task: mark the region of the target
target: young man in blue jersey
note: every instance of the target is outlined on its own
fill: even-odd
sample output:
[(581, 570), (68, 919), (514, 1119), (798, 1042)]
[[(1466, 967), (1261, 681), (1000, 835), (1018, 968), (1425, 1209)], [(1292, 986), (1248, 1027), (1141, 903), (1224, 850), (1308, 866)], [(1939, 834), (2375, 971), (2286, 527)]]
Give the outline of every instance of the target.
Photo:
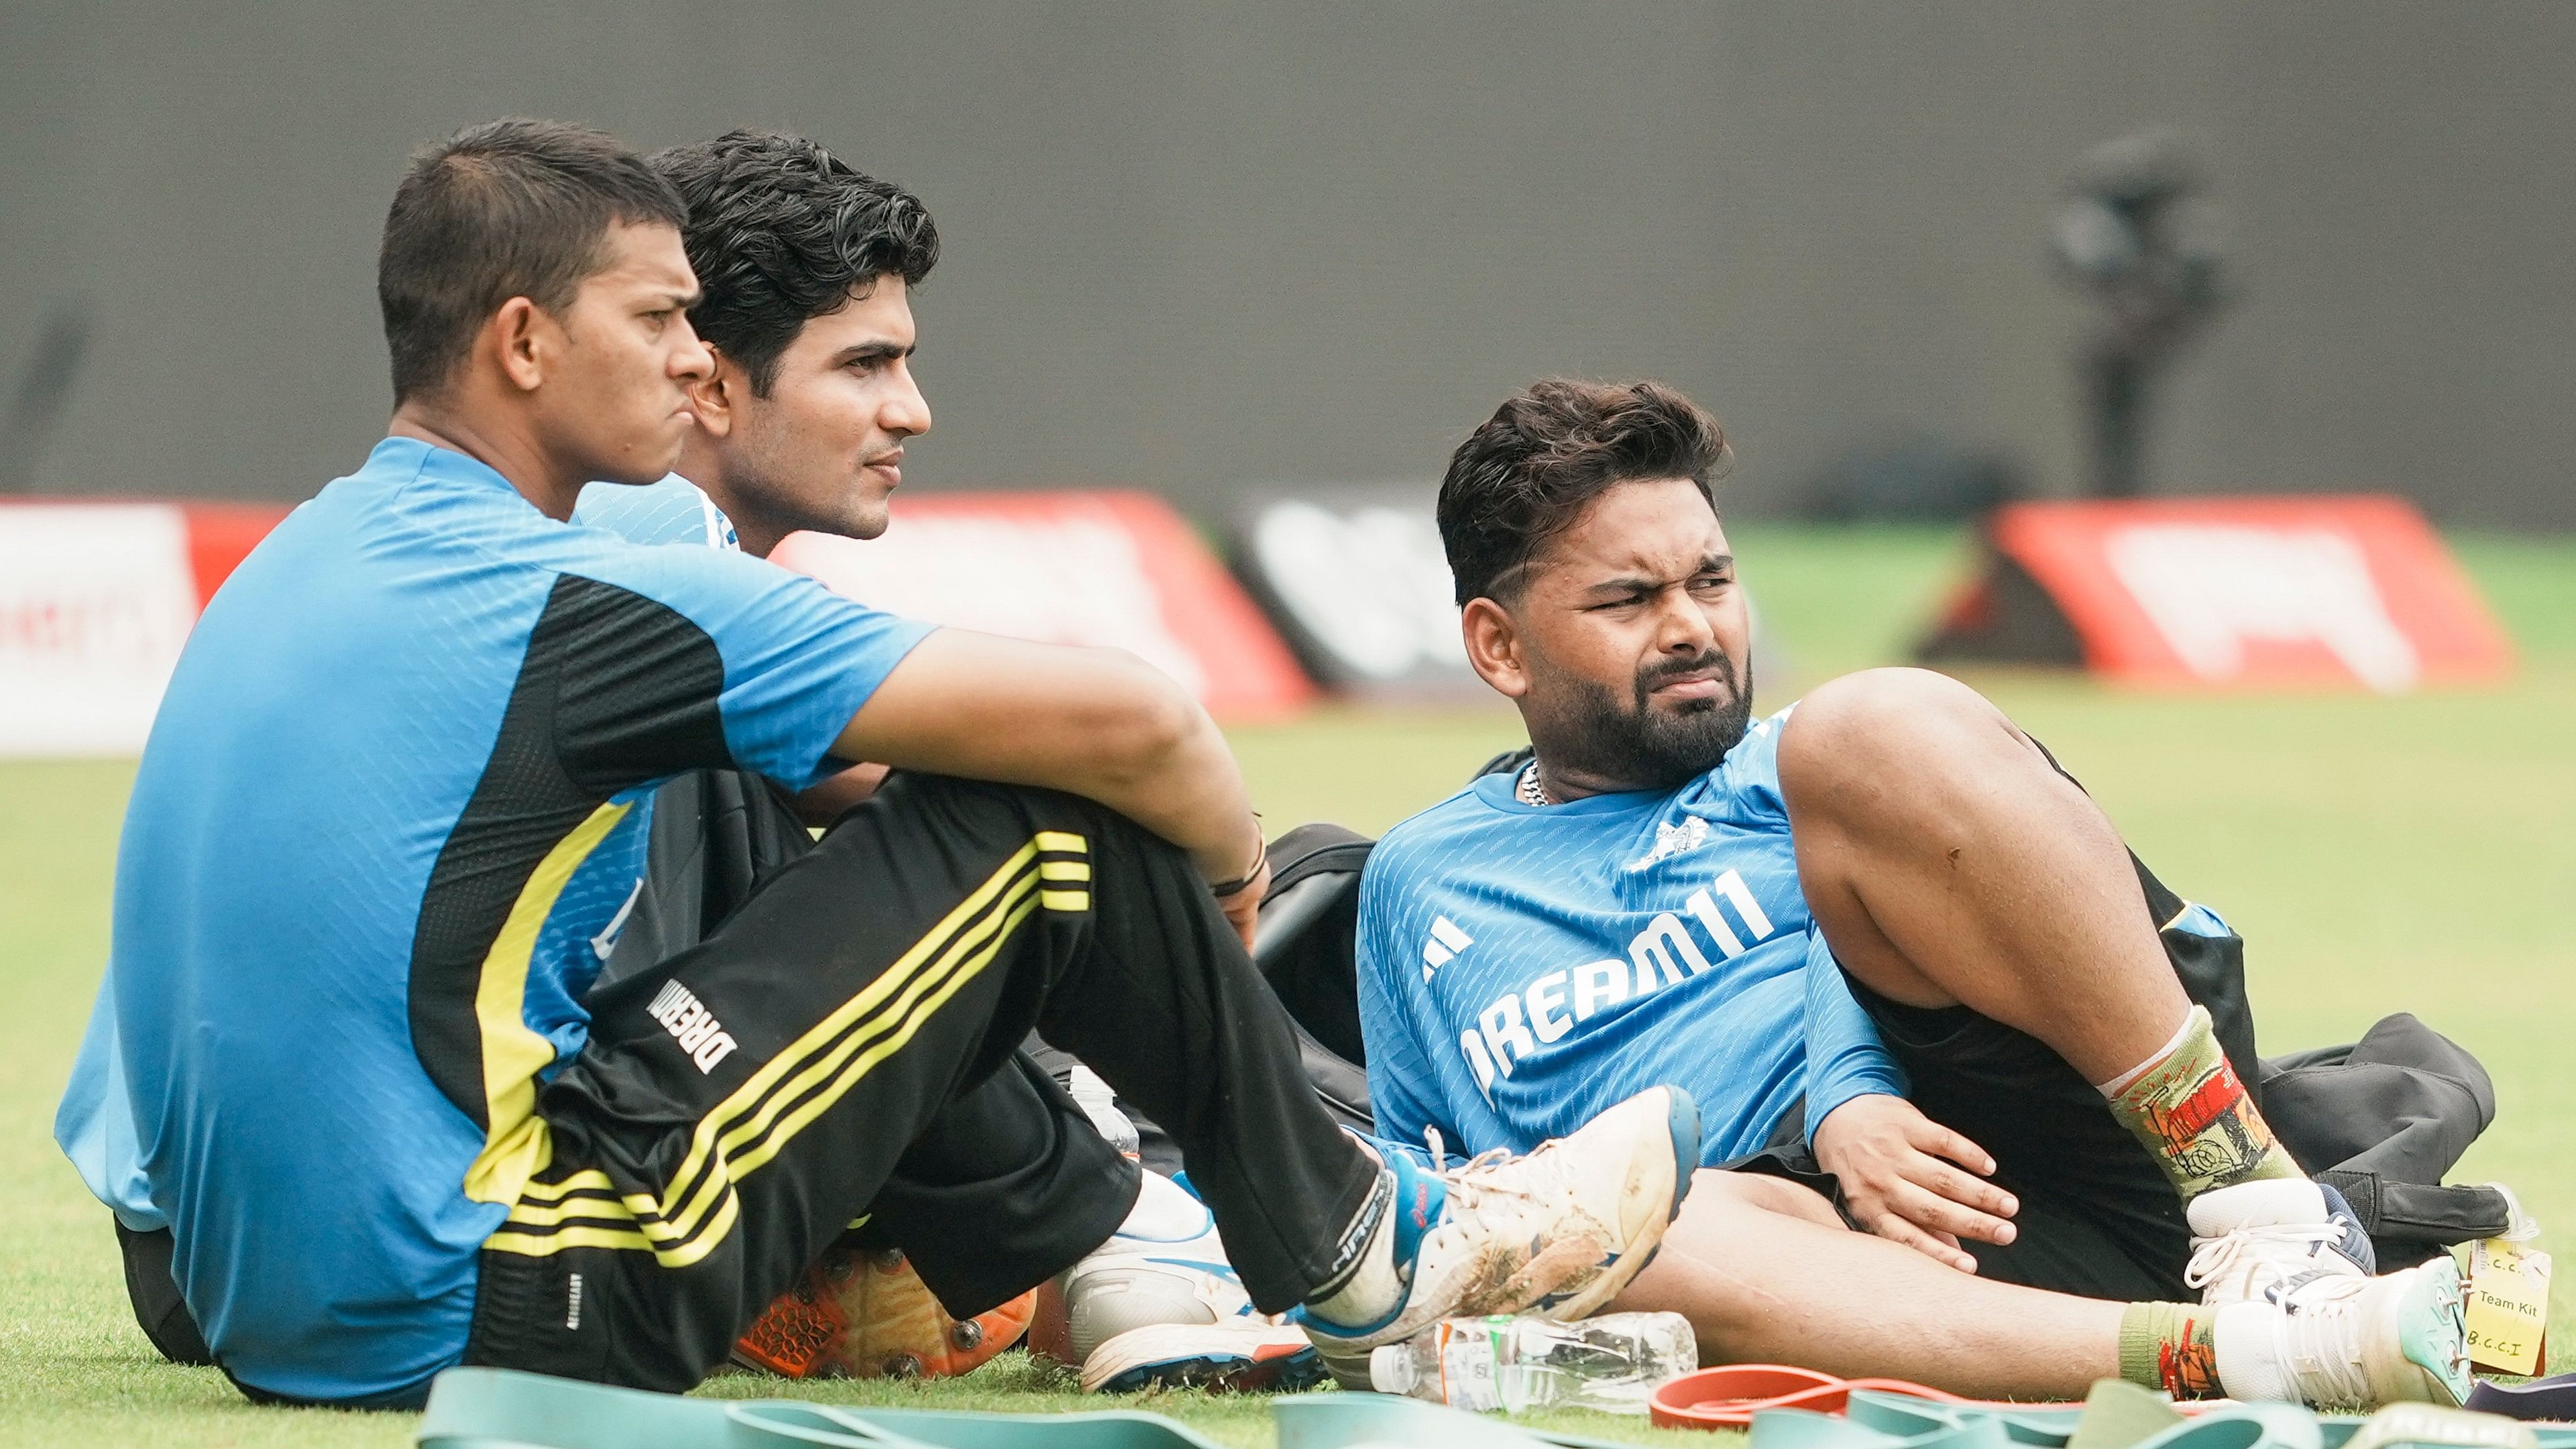
[(1510, 399), (1455, 452), (1438, 512), (1473, 667), (1522, 712), (1532, 756), (1391, 830), (1368, 861), (1359, 908), (1360, 1007), (1379, 1131), (1481, 1151), (1530, 1143), (1651, 1082), (1688, 1087), (1703, 1118), (1706, 1171), (1665, 1251), (1622, 1302), (1690, 1312), (1712, 1350), (2016, 1395), (2065, 1392), (2113, 1372), (2172, 1391), (2329, 1402), (2459, 1398), (2466, 1390), (2457, 1274), (2449, 1258), (2384, 1278), (2338, 1199), (2304, 1177), (2262, 1120), (2180, 966), (2226, 928), (2208, 910), (2165, 898), (2082, 791), (1994, 707), (1954, 680), (1906, 669), (1848, 676), (1755, 723), (1745, 604), (1711, 488), (1725, 440), (1709, 415), (1667, 388), (1546, 381)]
[[(869, 540), (884, 534), (907, 443), (929, 432), (933, 414), (910, 367), (918, 332), (910, 300), (937, 263), (939, 235), (923, 202), (901, 187), (860, 173), (808, 138), (746, 128), (649, 157), (689, 206), (683, 239), (704, 291), (689, 314), (714, 364), (690, 389), (695, 422), (674, 475), (650, 486), (591, 483), (573, 518), (639, 542), (739, 549), (761, 557), (799, 529)], [(1161, 1383), (1294, 1387), (1321, 1373), (1303, 1332), (1253, 1313), (1204, 1207), (1167, 1177), (1080, 1165), (1110, 1155), (1086, 1116), (1046, 1075), (1065, 1055), (1042, 1046), (947, 1111), (881, 1192), (854, 1246), (900, 1248), (965, 1198), (977, 1202), (984, 1232), (1052, 1245), (1055, 1256), (1083, 1259), (1064, 1277), (1064, 1351), (1089, 1387), (1125, 1390)], [(645, 969), (722, 919), (757, 873), (808, 848), (773, 794), (737, 773), (702, 772), (670, 783), (618, 828), (650, 833), (652, 864), (623, 923), (604, 980)], [(819, 825), (863, 799), (884, 776), (882, 766), (854, 766), (791, 802)], [(974, 1302), (985, 1285), (940, 1282), (948, 1303)], [(1129, 1213), (1105, 1245), (1098, 1230), (1104, 1207)]]
[[(173, 1276), (214, 1360), (255, 1399), (362, 1407), (417, 1406), (440, 1369), (475, 1362), (655, 1388), (686, 1388), (723, 1359), (746, 1323), (873, 1202), (944, 1112), (998, 1072), (1036, 1024), (1175, 1129), (1257, 1303), (1304, 1310), (1317, 1335), (1362, 1348), (1455, 1310), (1588, 1311), (1632, 1278), (1686, 1188), (1697, 1132), (1686, 1094), (1657, 1088), (1528, 1158), (1440, 1177), (1376, 1160), (1321, 1111), (1242, 941), (1267, 868), (1240, 778), (1211, 722), (1172, 682), (1130, 659), (928, 628), (861, 607), (757, 560), (719, 549), (649, 548), (564, 523), (586, 481), (646, 484), (670, 472), (712, 360), (687, 319), (699, 290), (680, 237), (686, 208), (664, 179), (604, 134), (542, 121), (475, 126), (416, 156), (388, 215), (378, 272), (397, 403), (387, 439), (274, 531), (207, 606), (174, 674), (138, 772), (119, 853), (103, 1042), (122, 1077), (141, 1194), (171, 1234)], [(853, 759), (893, 765), (890, 781), (693, 947), (594, 992), (601, 941), (632, 883), (596, 854), (642, 795), (685, 770), (731, 767), (805, 789)], [(967, 1199), (939, 1242), (910, 1245), (1020, 1287), (1063, 1264), (986, 1234)], [(1476, 1275), (1496, 1260), (1528, 1269), (1499, 1286)]]

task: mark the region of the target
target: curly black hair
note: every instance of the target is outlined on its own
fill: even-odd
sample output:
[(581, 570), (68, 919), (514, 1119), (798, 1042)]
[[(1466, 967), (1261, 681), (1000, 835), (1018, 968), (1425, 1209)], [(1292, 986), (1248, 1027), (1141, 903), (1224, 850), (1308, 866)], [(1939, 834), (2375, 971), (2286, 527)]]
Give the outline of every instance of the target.
[(900, 187), (862, 174), (805, 137), (739, 128), (711, 141), (669, 148), (648, 159), (687, 202), (684, 242), (704, 295), (689, 315), (698, 334), (743, 369), (755, 392), (765, 396), (775, 379), (778, 359), (809, 319), (837, 312), (889, 275), (917, 287), (936, 265), (940, 246), (937, 228), (922, 201)]
[(1622, 481), (1688, 478), (1715, 507), (1713, 485), (1727, 461), (1725, 433), (1714, 418), (1676, 390), (1652, 381), (1607, 384), (1548, 378), (1531, 385), (1504, 402), (1454, 453), (1438, 492), (1437, 520), (1460, 605), (1482, 596), (1509, 603), (1523, 580), (1522, 569), (1552, 536), (1569, 526), (1595, 498)]

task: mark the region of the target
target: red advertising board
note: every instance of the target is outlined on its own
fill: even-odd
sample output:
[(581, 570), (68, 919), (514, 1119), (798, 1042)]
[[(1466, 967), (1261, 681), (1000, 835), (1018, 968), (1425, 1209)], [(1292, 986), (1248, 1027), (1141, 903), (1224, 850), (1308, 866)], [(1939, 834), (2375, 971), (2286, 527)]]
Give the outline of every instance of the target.
[(2513, 669), (2509, 641), (2437, 534), (2410, 504), (2393, 496), (2244, 497), (2029, 503), (2003, 507), (1988, 521), (1988, 567), (1947, 609), (1924, 657), (2074, 664), (2125, 683), (2151, 687), (2361, 687), (2383, 692), (2501, 679)]
[[(1183, 682), (1221, 719), (1280, 717), (1311, 702), (1316, 692), (1270, 625), (1180, 516), (1157, 500), (1135, 492), (907, 497), (887, 538), (867, 543), (800, 533), (785, 542), (774, 558), (866, 603), (935, 622), (1054, 642), (1124, 646)], [(156, 502), (29, 502), (0, 503), (0, 756), (130, 755), (140, 750), (186, 635), (207, 599), (288, 510), (276, 505)]]
[(772, 561), (808, 574), (844, 595), (912, 618), (1045, 642), (1123, 647), (1181, 681), (1220, 719), (1249, 720), (1279, 717), (1310, 704), (1317, 693), (1272, 626), (1180, 515), (1153, 496), (1124, 490), (1032, 493), (940, 494), (901, 499), (888, 534), (872, 542), (810, 533), (791, 535), (771, 555)]
[(286, 510), (274, 505), (38, 501), (0, 505), (0, 755), (119, 755), (139, 751), (181, 647), (204, 601)]

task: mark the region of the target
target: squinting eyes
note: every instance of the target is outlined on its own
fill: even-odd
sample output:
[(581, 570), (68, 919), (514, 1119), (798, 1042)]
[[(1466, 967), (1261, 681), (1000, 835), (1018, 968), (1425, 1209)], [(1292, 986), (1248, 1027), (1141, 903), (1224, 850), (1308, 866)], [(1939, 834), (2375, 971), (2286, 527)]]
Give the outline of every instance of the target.
[[(1587, 607), (1593, 611), (1639, 608), (1651, 603), (1656, 593), (1639, 593), (1601, 602)], [(1695, 595), (1719, 592), (1731, 587), (1735, 581), (1730, 577), (1696, 579), (1678, 586)]]

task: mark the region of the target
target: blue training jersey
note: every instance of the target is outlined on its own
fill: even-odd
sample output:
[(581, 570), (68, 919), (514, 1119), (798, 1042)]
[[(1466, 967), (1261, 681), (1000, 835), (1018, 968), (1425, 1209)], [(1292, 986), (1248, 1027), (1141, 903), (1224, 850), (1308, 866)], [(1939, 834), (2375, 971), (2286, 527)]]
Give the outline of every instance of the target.
[(634, 863), (600, 860), (597, 849), (653, 784), (694, 767), (749, 768), (801, 789), (837, 768), (827, 752), (849, 719), (928, 628), (862, 607), (769, 564), (713, 548), (643, 548), (599, 530), (549, 521), (489, 467), (419, 441), (393, 438), (279, 525), (210, 602), (177, 666), (138, 771), (119, 853), (108, 986), (101, 997), (129, 1099), (134, 1152), (154, 1210), (174, 1230), (176, 1279), (217, 1357), (246, 1384), (295, 1397), (359, 1401), (409, 1395), (463, 1354), (481, 1246), (550, 1149), (534, 1093), (587, 1039), (581, 998), (598, 971), (608, 928), (633, 887)]
[(653, 484), (637, 486), (598, 482), (587, 484), (579, 494), (572, 522), (606, 530), (639, 544), (699, 544), (738, 552), (740, 544), (731, 520), (702, 489), (676, 472)]
[[(55, 1138), (92, 1193), (130, 1230), (148, 1231), (166, 1228), (141, 1169), (117, 1039), (112, 972), (105, 977), (56, 1116)], [(594, 482), (581, 491), (572, 522), (613, 532), (635, 544), (700, 545), (739, 552), (739, 542), (731, 521), (702, 489), (676, 473), (652, 485), (634, 486)], [(604, 964), (642, 880), (646, 864), (651, 798), (638, 799), (585, 860), (575, 901), (627, 880), (622, 904), (590, 944)]]
[(1757, 723), (1716, 769), (1672, 792), (1603, 795), (1537, 810), (1515, 798), (1516, 776), (1496, 773), (1391, 830), (1372, 852), (1361, 881), (1357, 940), (1359, 1007), (1379, 1135), (1418, 1142), (1433, 1127), (1458, 1151), (1526, 1150), (1657, 1084), (1686, 1088), (1702, 1109), (1704, 1163), (1715, 1164), (1758, 1150), (1802, 1095), (1809, 1127), (1854, 1095), (1903, 1092), (1904, 1084), (1815, 927), (1799, 885), (1775, 758), (1785, 712)]

